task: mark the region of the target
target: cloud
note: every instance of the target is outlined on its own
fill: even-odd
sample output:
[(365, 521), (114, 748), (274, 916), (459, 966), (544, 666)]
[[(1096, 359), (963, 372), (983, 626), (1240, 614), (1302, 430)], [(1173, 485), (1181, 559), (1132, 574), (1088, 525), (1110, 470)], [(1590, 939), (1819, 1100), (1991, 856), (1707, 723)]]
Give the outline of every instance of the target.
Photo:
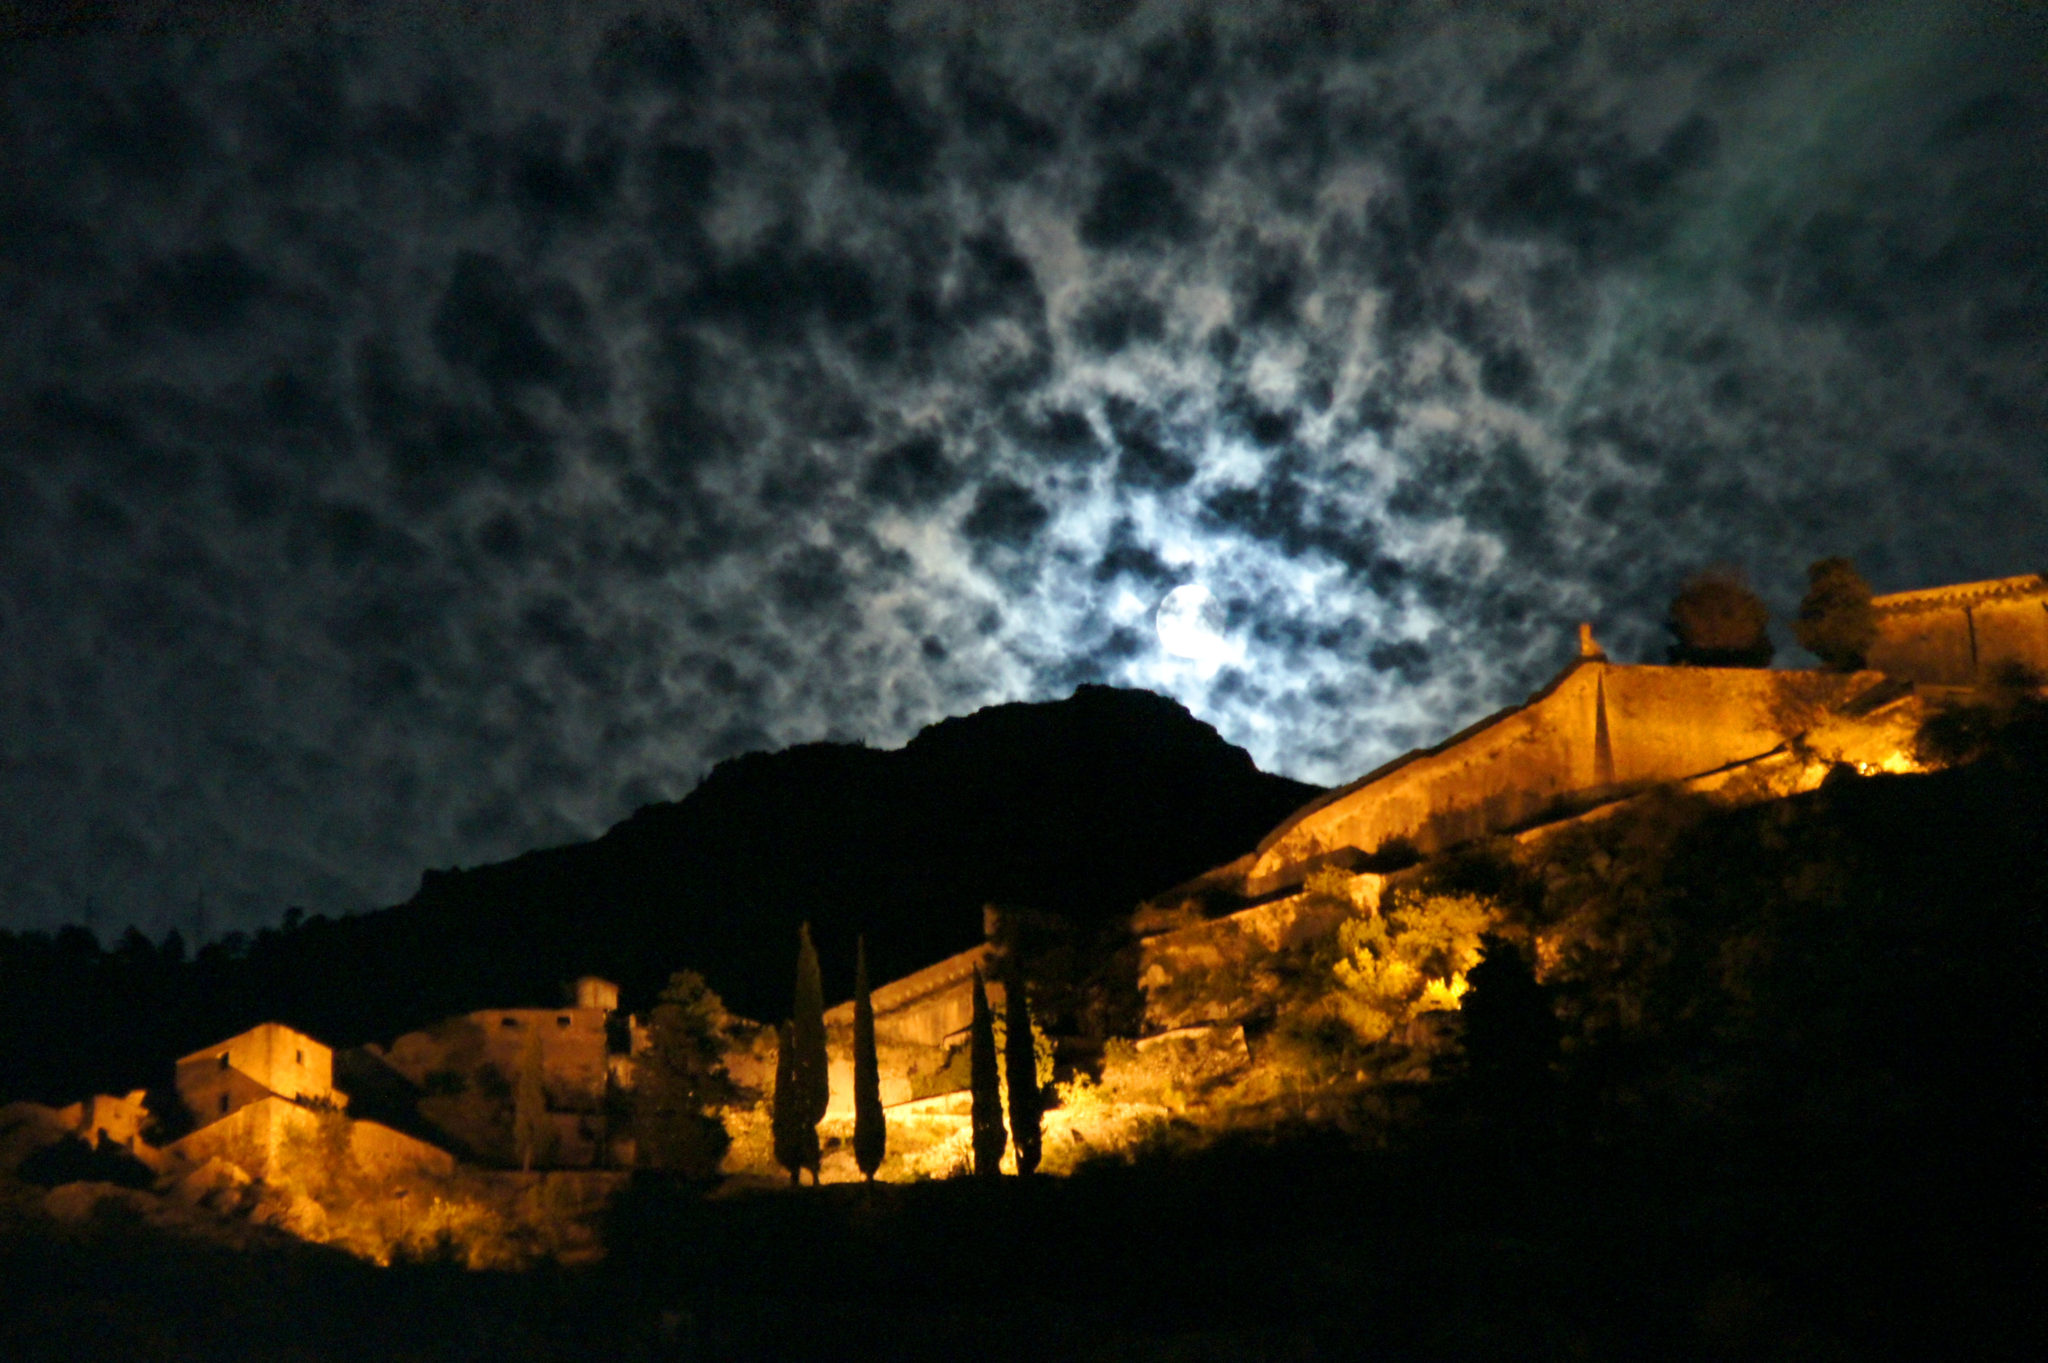
[[(1337, 782), (1524, 693), (1564, 662), (1581, 617), (1621, 656), (1660, 657), (1663, 604), (1688, 570), (1737, 561), (1784, 612), (1810, 558), (1850, 553), (1881, 588), (2037, 569), (2048, 559), (2048, 378), (2042, 370), (2048, 108), (2030, 66), (2038, 22), (1973, 6), (1338, 9), (1305, 42), (1299, 5), (1015, 5), (962, 28), (932, 12), (588, 7), (565, 26), (516, 17), (491, 34), (448, 18), (143, 39), (86, 31), (19, 46), (1, 72), (0, 297), (0, 641), (0, 898), (11, 921), (188, 922), (257, 921), (288, 903), (343, 910), (403, 897), (424, 865), (471, 864), (603, 829), (637, 801), (680, 794), (722, 756), (830, 735), (893, 744), (942, 715), (1100, 680), (1173, 693), (1272, 769)], [(1163, 653), (1150, 624), (1161, 598), (1185, 583), (1213, 593), (1242, 664), (1208, 668)]]

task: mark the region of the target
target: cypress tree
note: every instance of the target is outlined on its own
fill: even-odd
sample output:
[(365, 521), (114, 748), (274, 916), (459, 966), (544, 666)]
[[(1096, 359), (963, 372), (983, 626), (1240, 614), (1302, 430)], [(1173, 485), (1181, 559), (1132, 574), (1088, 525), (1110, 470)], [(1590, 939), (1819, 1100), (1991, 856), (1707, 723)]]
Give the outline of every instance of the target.
[(972, 1134), (975, 1174), (985, 1177), (999, 1177), (1001, 1159), (1007, 1143), (1001, 1104), (999, 1065), (994, 1037), (993, 1021), (981, 973), (977, 966), (973, 979), (973, 1008), (970, 1032), (970, 1063), (972, 1106)]
[(1006, 1017), (1005, 1062), (1010, 1132), (1017, 1154), (1018, 1174), (1032, 1175), (1041, 1160), (1041, 1094), (1037, 1073), (1035, 1041), (1025, 986), (1020, 971), (1012, 966), (1006, 985)]
[(812, 1142), (815, 1146), (815, 1128), (825, 1115), (829, 1102), (829, 1075), (819, 961), (806, 923), (801, 925), (792, 1022), (796, 1094), (800, 1102), (798, 1113), (813, 1129)]
[(801, 1171), (807, 1168), (812, 1171), (815, 1185), (820, 1156), (815, 1124), (803, 1118), (797, 1074), (797, 1049), (793, 1040), (793, 1025), (786, 1020), (778, 1029), (778, 1049), (775, 1084), (771, 1110), (771, 1130), (776, 1161), (789, 1171), (792, 1187), (799, 1184)]
[(879, 1093), (879, 1072), (873, 1012), (870, 996), (863, 937), (857, 941), (853, 1036), (853, 1096), (855, 1120), (854, 1149), (856, 1161), (864, 1177), (871, 1183), (884, 1158), (886, 1149), (886, 1123)]

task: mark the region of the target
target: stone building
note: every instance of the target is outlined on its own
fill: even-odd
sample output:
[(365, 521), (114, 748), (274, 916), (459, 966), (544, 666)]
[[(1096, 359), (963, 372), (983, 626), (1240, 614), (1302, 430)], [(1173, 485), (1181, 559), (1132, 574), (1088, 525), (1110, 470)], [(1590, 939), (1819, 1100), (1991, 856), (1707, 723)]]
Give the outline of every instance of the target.
[(418, 1115), (431, 1127), (479, 1158), (501, 1162), (511, 1160), (510, 1106), (530, 1039), (537, 1039), (552, 1147), (547, 1164), (580, 1168), (601, 1162), (606, 1142), (605, 1099), (614, 1066), (612, 1020), (618, 1006), (617, 986), (595, 977), (583, 977), (570, 989), (573, 1002), (558, 1008), (497, 1008), (472, 1012), (396, 1038), (388, 1048), (366, 1048), (367, 1053), (419, 1092)]
[(292, 1102), (337, 1105), (344, 1101), (333, 1088), (333, 1051), (312, 1037), (272, 1021), (177, 1060), (175, 1071), (177, 1092), (186, 1109), (200, 1126), (221, 1119), (238, 1109), (274, 1096)]
[(213, 1158), (235, 1165), (252, 1178), (275, 1182), (292, 1173), (295, 1160), (309, 1157), (324, 1136), (339, 1134), (359, 1168), (373, 1175), (422, 1170), (450, 1173), (455, 1165), (448, 1152), (376, 1122), (350, 1119), (343, 1112), (349, 1096), (333, 1087), (333, 1050), (313, 1037), (271, 1021), (176, 1061), (176, 1091), (198, 1128), (165, 1149), (173, 1159), (196, 1167)]

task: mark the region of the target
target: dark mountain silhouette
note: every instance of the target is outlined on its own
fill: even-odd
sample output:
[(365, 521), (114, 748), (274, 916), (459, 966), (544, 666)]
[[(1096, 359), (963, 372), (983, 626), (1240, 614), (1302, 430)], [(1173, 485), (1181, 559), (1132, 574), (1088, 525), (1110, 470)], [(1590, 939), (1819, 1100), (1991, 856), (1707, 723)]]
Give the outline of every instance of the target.
[(850, 992), (854, 934), (866, 933), (873, 979), (888, 980), (977, 942), (984, 902), (1056, 912), (1084, 925), (1126, 914), (1139, 899), (1241, 854), (1316, 790), (1267, 773), (1175, 702), (1147, 692), (1085, 685), (1066, 701), (1000, 705), (929, 727), (899, 751), (825, 742), (725, 761), (682, 801), (647, 806), (594, 841), (533, 852), (489, 867), (427, 872), (410, 902), (338, 921), (318, 917), (263, 932), (236, 951), (213, 946), (189, 963), (136, 939), (105, 955), (79, 930), (51, 942), (0, 941), (17, 987), (52, 997), (0, 1028), (0, 1096), (157, 1081), (165, 1061), (270, 1016), (343, 1046), (385, 1038), (443, 1016), (489, 1006), (553, 1006), (576, 975), (593, 972), (621, 983), (625, 1008), (645, 1010), (672, 970), (697, 969), (738, 1013), (773, 1021), (788, 1011), (798, 922), (812, 923), (832, 999)]
[(797, 923), (812, 922), (832, 998), (850, 993), (854, 934), (865, 931), (877, 979), (890, 979), (979, 941), (983, 902), (1049, 910), (1086, 923), (1126, 912), (1142, 897), (1241, 853), (1316, 790), (1257, 770), (1251, 759), (1173, 701), (1145, 692), (1086, 685), (1064, 702), (1000, 705), (929, 727), (897, 752), (825, 742), (723, 762), (683, 801), (648, 806), (592, 843), (540, 851), (476, 870), (427, 874), (415, 899), (380, 916), (424, 952), (478, 962), (477, 999), (550, 998), (568, 976), (586, 970), (620, 980), (629, 1007), (644, 1004), (674, 968), (697, 968), (738, 1012), (769, 1020), (787, 1009)]

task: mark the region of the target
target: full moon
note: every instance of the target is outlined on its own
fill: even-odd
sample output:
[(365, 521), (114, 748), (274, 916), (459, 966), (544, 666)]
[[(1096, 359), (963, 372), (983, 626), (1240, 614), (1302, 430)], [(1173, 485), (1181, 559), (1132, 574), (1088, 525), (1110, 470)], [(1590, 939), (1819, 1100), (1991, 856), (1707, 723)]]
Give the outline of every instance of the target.
[(1176, 588), (1165, 597), (1156, 611), (1156, 630), (1162, 648), (1171, 655), (1203, 662), (1218, 664), (1239, 661), (1241, 650), (1223, 634), (1223, 610), (1211, 592), (1201, 584), (1187, 584)]

